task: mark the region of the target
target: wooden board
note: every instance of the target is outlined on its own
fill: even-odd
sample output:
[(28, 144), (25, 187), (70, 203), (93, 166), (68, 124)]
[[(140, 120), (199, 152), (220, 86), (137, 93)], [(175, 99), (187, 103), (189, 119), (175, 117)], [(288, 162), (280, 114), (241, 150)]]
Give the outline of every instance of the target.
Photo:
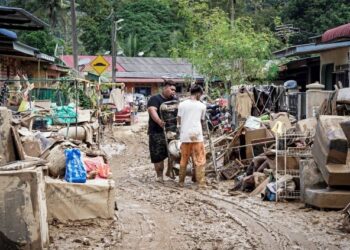
[(12, 126), (11, 125), (12, 136), (13, 134), (14, 143), (16, 151), (16, 155), (17, 155), (19, 160), (25, 160), (25, 156), (23, 147), (17, 129)]

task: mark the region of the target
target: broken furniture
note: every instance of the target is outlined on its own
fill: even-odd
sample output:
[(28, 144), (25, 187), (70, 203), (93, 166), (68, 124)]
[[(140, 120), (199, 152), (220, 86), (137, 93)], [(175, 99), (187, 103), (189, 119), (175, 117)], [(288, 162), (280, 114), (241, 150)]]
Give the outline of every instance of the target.
[(54, 179), (47, 176), (45, 177), (46, 189), (46, 195), (48, 215), (48, 221), (52, 221), (53, 219), (57, 219), (60, 221), (92, 219), (95, 218), (111, 219), (114, 217), (115, 203), (115, 182), (110, 179), (97, 179), (89, 180), (85, 183), (69, 183), (59, 179)]
[(42, 169), (32, 167), (26, 169), (10, 171), (0, 171), (0, 231), (9, 241), (19, 245), (24, 249), (45, 249), (48, 247), (49, 239), (47, 219), (47, 213), (45, 191), (45, 186)]

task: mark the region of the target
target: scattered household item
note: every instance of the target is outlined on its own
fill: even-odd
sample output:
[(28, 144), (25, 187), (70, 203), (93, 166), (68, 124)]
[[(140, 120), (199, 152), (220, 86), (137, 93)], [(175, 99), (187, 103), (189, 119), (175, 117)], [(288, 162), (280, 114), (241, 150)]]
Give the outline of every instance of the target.
[(81, 157), (81, 153), (79, 149), (74, 148), (72, 149), (67, 149), (65, 150), (66, 162), (65, 179), (67, 182), (78, 183), (84, 183), (86, 182), (87, 174), (82, 161)]

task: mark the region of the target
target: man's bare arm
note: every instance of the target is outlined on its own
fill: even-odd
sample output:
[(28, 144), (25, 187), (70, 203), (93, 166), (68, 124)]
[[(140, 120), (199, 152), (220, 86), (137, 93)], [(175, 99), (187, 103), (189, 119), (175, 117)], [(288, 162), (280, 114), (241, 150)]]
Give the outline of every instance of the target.
[(158, 117), (157, 108), (152, 106), (148, 108), (148, 112), (150, 115), (152, 120), (157, 123), (160, 127), (164, 127), (165, 123), (165, 122), (161, 120), (159, 116)]

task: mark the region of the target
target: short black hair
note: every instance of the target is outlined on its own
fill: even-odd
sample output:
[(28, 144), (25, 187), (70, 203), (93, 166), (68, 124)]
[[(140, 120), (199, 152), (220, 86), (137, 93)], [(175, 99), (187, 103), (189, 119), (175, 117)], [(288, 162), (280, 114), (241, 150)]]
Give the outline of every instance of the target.
[(176, 88), (176, 83), (172, 80), (164, 80), (163, 87), (170, 86), (175, 86)]
[(203, 94), (203, 89), (200, 85), (196, 84), (195, 85), (191, 87), (190, 91), (191, 95), (197, 94), (198, 93)]

